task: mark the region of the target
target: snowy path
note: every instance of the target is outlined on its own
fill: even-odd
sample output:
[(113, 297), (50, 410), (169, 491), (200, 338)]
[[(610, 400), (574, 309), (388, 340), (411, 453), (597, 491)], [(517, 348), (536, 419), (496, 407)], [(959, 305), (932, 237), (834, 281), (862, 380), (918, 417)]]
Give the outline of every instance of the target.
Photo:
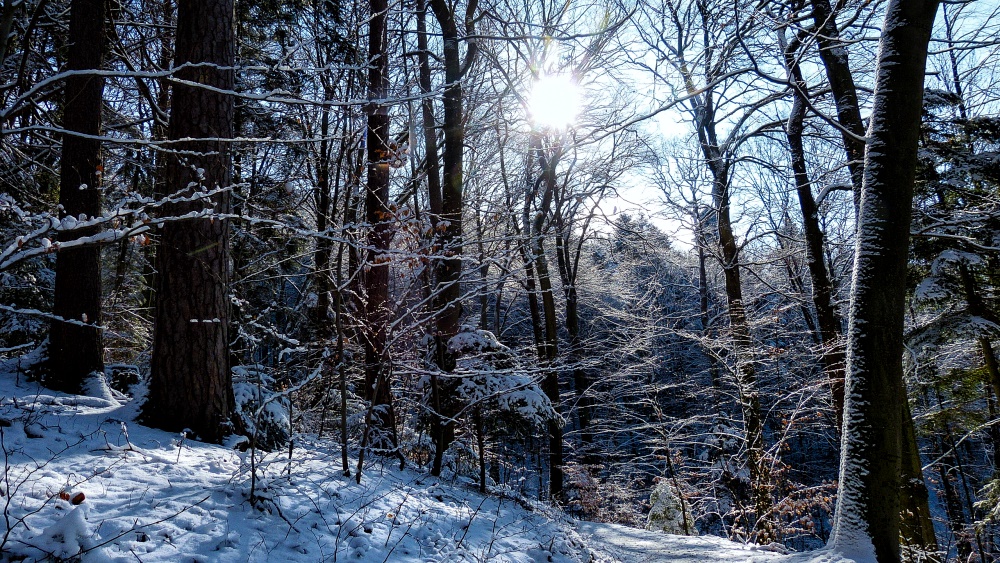
[(740, 563), (745, 562), (762, 563), (776, 561), (780, 555), (761, 550), (755, 546), (746, 546), (715, 537), (685, 537), (617, 525), (580, 521), (575, 523), (577, 530), (602, 563)]

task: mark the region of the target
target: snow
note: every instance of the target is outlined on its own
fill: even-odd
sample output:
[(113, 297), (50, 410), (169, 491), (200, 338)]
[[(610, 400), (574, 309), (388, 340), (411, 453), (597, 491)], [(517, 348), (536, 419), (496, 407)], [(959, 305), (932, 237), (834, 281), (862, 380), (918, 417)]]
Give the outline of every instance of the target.
[[(267, 561), (453, 562), (490, 561), (504, 562), (609, 563), (620, 561), (826, 563), (835, 559), (792, 559), (755, 546), (746, 546), (715, 537), (684, 537), (608, 524), (576, 522), (550, 506), (497, 489), (483, 497), (461, 476), (444, 482), (417, 468), (399, 469), (395, 460), (384, 466), (377, 461), (368, 465), (360, 484), (339, 470), (339, 443), (298, 436), (291, 461), (285, 448), (276, 453), (243, 452), (222, 446), (206, 444), (137, 424), (137, 402), (109, 386), (105, 377), (93, 375), (86, 387), (95, 397), (64, 395), (17, 379), (11, 371), (17, 360), (0, 363), (0, 435), (7, 472), (0, 501), (10, 524), (0, 541), (0, 560), (42, 561), (52, 557), (102, 563), (199, 561), (226, 562)], [(76, 507), (68, 499), (82, 492), (86, 499)], [(253, 374), (244, 369), (239, 378), (246, 382)], [(281, 420), (286, 413), (277, 410), (268, 414)], [(251, 484), (251, 460), (256, 468), (256, 479)]]
[(603, 524), (581, 521), (576, 523), (577, 530), (587, 543), (595, 548), (597, 562), (660, 563), (730, 563), (739, 561), (757, 563), (792, 562), (758, 546), (738, 544), (719, 537), (692, 537), (666, 534), (661, 532), (642, 530), (614, 524)]
[(69, 558), (79, 553), (83, 550), (93, 548), (94, 544), (92, 540), (93, 533), (86, 519), (87, 506), (82, 504), (70, 510), (70, 512), (45, 529), (32, 543), (42, 551), (49, 553), (58, 558)]

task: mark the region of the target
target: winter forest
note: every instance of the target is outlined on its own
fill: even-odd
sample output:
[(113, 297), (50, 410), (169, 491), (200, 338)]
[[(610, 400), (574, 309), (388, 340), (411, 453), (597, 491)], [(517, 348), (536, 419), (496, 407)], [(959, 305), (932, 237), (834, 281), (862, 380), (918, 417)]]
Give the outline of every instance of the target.
[(0, 561), (726, 561), (987, 562), (1000, 560), (1000, 207), (1000, 2), (980, 0), (0, 0), (0, 444), (2, 448)]

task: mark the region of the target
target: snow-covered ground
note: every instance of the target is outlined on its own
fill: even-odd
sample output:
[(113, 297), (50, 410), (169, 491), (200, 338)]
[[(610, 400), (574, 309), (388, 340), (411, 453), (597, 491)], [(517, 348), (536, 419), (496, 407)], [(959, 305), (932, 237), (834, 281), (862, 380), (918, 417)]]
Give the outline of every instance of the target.
[(587, 544), (593, 546), (598, 561), (630, 563), (687, 563), (778, 562), (776, 554), (757, 547), (740, 544), (716, 537), (692, 537), (672, 535), (612, 524), (578, 522), (574, 525)]
[(104, 388), (103, 398), (69, 396), (48, 391), (0, 370), (0, 429), (6, 471), (0, 498), (5, 523), (0, 562), (81, 556), (83, 561), (145, 562), (344, 561), (385, 562), (546, 562), (779, 562), (777, 555), (717, 538), (687, 538), (611, 525), (573, 521), (554, 509), (527, 501), (479, 495), (469, 483), (443, 483), (421, 471), (375, 464), (368, 467), (360, 484), (341, 474), (337, 444), (314, 443), (296, 448), (289, 463), (287, 452), (268, 454), (257, 462), (256, 503), (251, 503), (251, 454), (193, 441), (134, 423), (136, 407), (123, 396)]

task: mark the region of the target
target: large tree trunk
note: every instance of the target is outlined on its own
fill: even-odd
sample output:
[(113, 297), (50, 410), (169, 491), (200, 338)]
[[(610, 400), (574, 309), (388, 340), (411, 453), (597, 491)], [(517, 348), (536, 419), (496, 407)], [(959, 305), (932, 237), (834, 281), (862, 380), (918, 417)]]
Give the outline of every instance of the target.
[(170, 148), (179, 151), (167, 162), (165, 186), (169, 196), (178, 199), (200, 191), (223, 190), (218, 193), (188, 201), (174, 201), (164, 206), (164, 216), (174, 217), (192, 213), (206, 216), (166, 222), (157, 253), (157, 297), (149, 399), (143, 411), (150, 425), (169, 430), (189, 428), (203, 440), (217, 442), (232, 431), (230, 416), (234, 402), (229, 361), (229, 282), (230, 270), (228, 221), (210, 216), (214, 213), (228, 213), (230, 206), (231, 160), (229, 140), (233, 134), (234, 98), (230, 92), (234, 85), (234, 52), (233, 0), (183, 0), (178, 3), (176, 53), (177, 78), (186, 82), (174, 84), (169, 132)]
[[(837, 119), (842, 128), (841, 132), (854, 190), (855, 211), (859, 217), (863, 178), (864, 129), (853, 75), (849, 66), (847, 50), (841, 42), (836, 22), (836, 13), (832, 11), (828, 0), (812, 0), (814, 22), (821, 31), (816, 37), (820, 53), (837, 109)], [(920, 465), (920, 453), (914, 438), (912, 448), (905, 449), (902, 467), (903, 486), (901, 500), (904, 539), (911, 545), (919, 546), (926, 554), (937, 550), (937, 541), (933, 533), (927, 491)], [(832, 384), (834, 405), (838, 410), (838, 429), (843, 426), (843, 365), (846, 355), (835, 345), (831, 347), (826, 336), (836, 326), (839, 332), (840, 319), (835, 322), (829, 317), (832, 310), (821, 310), (820, 303), (830, 303), (824, 296), (827, 285), (815, 273), (826, 272), (821, 263), (813, 264), (812, 257), (817, 250), (822, 253), (822, 240), (809, 232), (811, 227), (806, 219), (806, 237), (813, 279), (814, 297), (824, 343), (823, 365)], [(798, 178), (806, 178), (804, 157), (795, 155), (796, 147), (790, 135), (789, 139), (793, 154), (793, 164), (802, 212), (805, 217), (810, 207), (815, 211), (815, 205), (809, 205), (812, 195), (811, 191), (804, 191)], [(903, 438), (914, 434), (913, 423), (908, 406), (903, 403), (901, 413)], [(796, 96), (805, 94), (805, 83), (795, 65)], [(801, 131), (799, 131), (798, 150), (801, 151)], [(795, 158), (801, 158), (801, 164), (795, 165)]]
[(921, 113), (923, 81), (927, 48), (938, 0), (892, 0), (888, 6), (879, 51), (874, 102), (868, 134), (848, 333), (847, 386), (839, 500), (830, 545), (837, 550), (872, 550), (879, 563), (899, 562), (900, 507), (903, 374), (902, 366), (905, 290), (911, 211)]
[(386, 253), (393, 238), (389, 188), (390, 163), (391, 157), (389, 143), (387, 25), (388, 4), (386, 0), (371, 0), (369, 27), (369, 66), (368, 75), (369, 103), (367, 107), (367, 163), (366, 220), (370, 227), (364, 277), (364, 284), (366, 296), (365, 359), (365, 377), (364, 398), (372, 405), (369, 419), (373, 447), (379, 450), (395, 450), (395, 422), (391, 402), (391, 389), (389, 377), (390, 358), (387, 347), (387, 332), (390, 316), (388, 295), (390, 256)]
[[(60, 250), (57, 255), (53, 313), (61, 318), (93, 325), (87, 326), (55, 320), (51, 325), (50, 332), (48, 373), (45, 382), (49, 387), (71, 393), (80, 393), (83, 379), (92, 372), (103, 372), (103, 334), (96, 326), (101, 322), (101, 287), (100, 248), (95, 245)], [(72, 135), (76, 133), (95, 136), (100, 135), (104, 84), (104, 77), (73, 74), (66, 79), (63, 127), (69, 132), (64, 137), (62, 147), (59, 202), (62, 207), (60, 215), (74, 218), (99, 216), (101, 212), (101, 145), (99, 140)], [(105, 26), (105, 0), (73, 0), (70, 11), (70, 46), (66, 71), (99, 70), (102, 66), (106, 41)], [(97, 234), (99, 227), (60, 232), (58, 239), (61, 242)]]

